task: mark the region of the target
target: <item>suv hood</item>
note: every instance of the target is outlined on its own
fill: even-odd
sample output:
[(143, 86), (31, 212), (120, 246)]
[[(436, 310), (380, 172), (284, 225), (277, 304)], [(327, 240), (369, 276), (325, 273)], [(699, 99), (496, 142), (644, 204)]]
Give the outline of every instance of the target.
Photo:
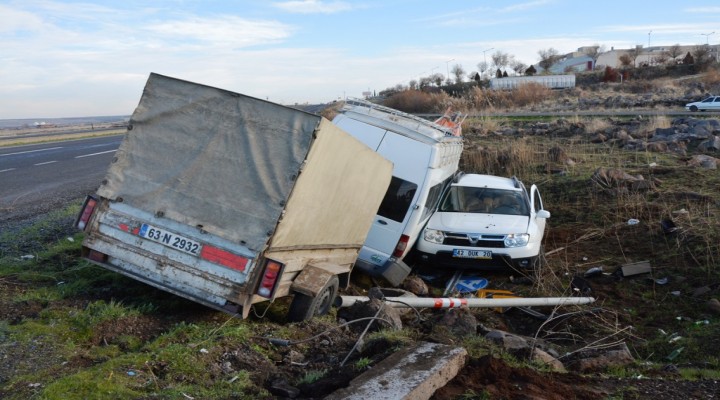
[(527, 232), (529, 220), (529, 216), (506, 215), (498, 214), (476, 213), (442, 212), (435, 212), (427, 224), (427, 228), (451, 232), (475, 233), (490, 234), (501, 234), (522, 233)]

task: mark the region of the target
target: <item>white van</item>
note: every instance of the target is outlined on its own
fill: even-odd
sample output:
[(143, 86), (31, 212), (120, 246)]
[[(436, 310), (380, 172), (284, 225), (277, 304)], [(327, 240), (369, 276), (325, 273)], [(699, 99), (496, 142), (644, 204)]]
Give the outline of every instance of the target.
[(348, 101), (333, 120), (334, 124), (358, 139), (393, 163), (393, 177), (356, 262), (357, 267), (373, 276), (381, 276), (394, 285), (399, 285), (411, 270), (402, 260), (412, 247), (439, 201), (441, 194), (457, 170), (464, 143), (459, 133), (460, 121), (447, 115), (440, 119), (445, 125), (362, 100), (354, 99)]

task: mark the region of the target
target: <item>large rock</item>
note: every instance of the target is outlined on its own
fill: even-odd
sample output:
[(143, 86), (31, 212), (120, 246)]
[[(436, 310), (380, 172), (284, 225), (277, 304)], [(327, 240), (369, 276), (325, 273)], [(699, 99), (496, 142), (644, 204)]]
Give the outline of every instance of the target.
[(550, 369), (556, 372), (567, 372), (565, 367), (562, 362), (557, 359), (551, 355), (547, 352), (538, 348), (533, 348), (531, 356), (531, 360), (541, 363), (550, 367)]
[(596, 372), (603, 371), (610, 367), (623, 366), (631, 364), (635, 361), (627, 346), (624, 343), (619, 346), (611, 349), (602, 351), (594, 350), (577, 353), (570, 362), (565, 363), (569, 369), (581, 373)]
[[(350, 321), (362, 318), (374, 317), (376, 316), (381, 319), (373, 322), (369, 330), (376, 331), (385, 328), (389, 328), (395, 330), (402, 330), (402, 324), (400, 310), (387, 305), (382, 301), (376, 298), (373, 298), (366, 302), (362, 302), (358, 301), (349, 307), (339, 309), (338, 313), (338, 318)], [(350, 325), (351, 329), (360, 332), (368, 325), (365, 323), (356, 323)]]
[(706, 304), (709, 311), (710, 311), (716, 315), (720, 315), (720, 301), (714, 298), (709, 300)]
[(720, 149), (720, 137), (718, 136), (713, 136), (709, 139), (704, 141), (699, 144), (698, 149), (702, 151), (711, 152), (719, 151)]
[(476, 317), (474, 316), (469, 308), (451, 308), (444, 312), (439, 320), (437, 321), (436, 326), (442, 327), (446, 327), (448, 331), (452, 333), (452, 335), (458, 337), (473, 336), (477, 334), (477, 327), (478, 323)]
[(698, 167), (706, 169), (717, 169), (718, 164), (720, 161), (719, 159), (710, 156), (704, 155), (697, 155), (687, 162), (689, 166)]

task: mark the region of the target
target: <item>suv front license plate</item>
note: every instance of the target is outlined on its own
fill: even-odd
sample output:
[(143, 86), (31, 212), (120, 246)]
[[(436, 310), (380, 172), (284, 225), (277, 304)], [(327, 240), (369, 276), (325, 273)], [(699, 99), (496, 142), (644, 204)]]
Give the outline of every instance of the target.
[(141, 228), (139, 232), (139, 236), (186, 253), (196, 256), (200, 255), (201, 246), (198, 242), (153, 226), (148, 224), (142, 224)]
[(492, 251), (482, 250), (475, 250), (457, 249), (453, 249), (453, 257), (460, 258), (484, 259), (492, 259)]

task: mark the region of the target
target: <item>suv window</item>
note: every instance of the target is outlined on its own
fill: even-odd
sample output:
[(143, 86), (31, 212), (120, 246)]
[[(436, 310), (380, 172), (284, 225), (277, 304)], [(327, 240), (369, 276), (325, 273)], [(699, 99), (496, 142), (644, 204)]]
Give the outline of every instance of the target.
[(411, 203), (417, 189), (417, 185), (411, 182), (393, 176), (388, 189), (378, 211), (379, 215), (398, 222), (403, 222)]

